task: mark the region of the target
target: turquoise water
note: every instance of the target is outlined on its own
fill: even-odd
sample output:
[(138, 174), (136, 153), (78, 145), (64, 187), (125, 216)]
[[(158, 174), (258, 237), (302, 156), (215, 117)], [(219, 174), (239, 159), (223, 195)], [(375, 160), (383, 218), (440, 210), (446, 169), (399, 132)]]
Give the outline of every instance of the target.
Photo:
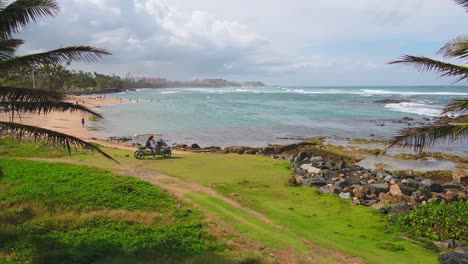
[[(453, 99), (468, 97), (468, 87), (453, 86), (411, 87), (290, 87), (271, 86), (265, 87), (219, 88), (190, 88), (146, 89), (105, 96), (122, 97), (132, 102), (104, 107), (100, 110), (107, 119), (95, 125), (102, 129), (95, 132), (98, 136), (125, 136), (155, 132), (164, 133), (166, 138), (172, 143), (198, 143), (203, 146), (212, 145), (240, 145), (263, 146), (270, 143), (280, 143), (299, 138), (315, 136), (330, 136), (340, 138), (370, 138), (372, 133), (374, 138), (388, 139), (400, 129), (409, 126), (395, 122), (405, 117), (410, 117), (422, 122), (427, 122), (422, 118), (433, 118), (439, 115), (443, 106)], [(381, 99), (410, 99), (411, 103), (387, 104), (378, 104), (373, 102)]]

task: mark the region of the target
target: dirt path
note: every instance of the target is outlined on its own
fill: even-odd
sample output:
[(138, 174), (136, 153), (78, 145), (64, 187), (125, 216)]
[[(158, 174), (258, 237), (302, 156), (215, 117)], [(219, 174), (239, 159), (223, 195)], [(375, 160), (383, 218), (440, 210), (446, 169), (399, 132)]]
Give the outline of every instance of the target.
[(343, 253), (321, 247), (289, 231), (284, 227), (276, 224), (268, 217), (256, 211), (254, 211), (241, 205), (236, 201), (228, 198), (220, 194), (211, 188), (196, 183), (184, 181), (178, 178), (165, 175), (161, 173), (146, 169), (138, 168), (128, 166), (121, 169), (119, 173), (123, 175), (129, 175), (151, 183), (156, 186), (174, 195), (180, 200), (192, 204), (205, 213), (211, 221), (218, 223), (222, 222), (223, 226), (227, 228), (228, 232), (243, 236), (234, 231), (232, 227), (227, 223), (220, 220), (213, 216), (209, 211), (202, 207), (192, 203), (186, 196), (186, 194), (200, 192), (209, 195), (251, 215), (265, 224), (275, 227), (280, 232), (288, 232), (307, 245), (312, 253), (307, 255), (300, 256), (291, 248), (281, 250), (269, 249), (260, 244), (253, 241), (247, 241), (250, 239), (243, 238), (244, 247), (247, 246), (249, 250), (253, 250), (257, 249), (263, 253), (267, 252), (275, 257), (276, 261), (280, 263), (296, 263), (303, 261), (310, 263), (365, 263), (365, 261), (359, 258), (347, 255)]

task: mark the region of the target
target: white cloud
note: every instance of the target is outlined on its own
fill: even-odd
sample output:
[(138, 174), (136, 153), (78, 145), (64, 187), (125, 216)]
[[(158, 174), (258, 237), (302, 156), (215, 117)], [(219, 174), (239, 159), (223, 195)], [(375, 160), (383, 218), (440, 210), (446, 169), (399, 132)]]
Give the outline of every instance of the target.
[[(402, 78), (400, 82), (420, 80), (418, 73), (402, 76), (401, 69), (408, 69), (401, 66), (389, 66), (385, 63), (403, 54), (416, 51), (428, 55), (432, 55), (432, 47), (463, 33), (460, 25), (468, 22), (468, 18), (463, 9), (448, 1), (434, 0), (395, 0), (384, 2), (372, 0), (288, 0), (239, 0), (235, 1), (203, 0), (192, 1), (182, 0), (69, 0), (61, 2), (62, 12), (57, 18), (45, 20), (39, 25), (29, 27), (20, 36), (28, 41), (19, 52), (53, 49), (61, 46), (83, 44), (95, 45), (109, 50), (114, 54), (99, 63), (79, 67), (123, 75), (127, 72), (173, 78), (190, 79), (194, 76), (205, 77), (228, 77), (238, 79), (253, 78), (268, 82), (315, 84), (319, 82), (328, 83), (331, 75), (337, 84), (372, 80), (386, 82)], [(425, 75), (426, 80), (434, 81), (435, 75)]]

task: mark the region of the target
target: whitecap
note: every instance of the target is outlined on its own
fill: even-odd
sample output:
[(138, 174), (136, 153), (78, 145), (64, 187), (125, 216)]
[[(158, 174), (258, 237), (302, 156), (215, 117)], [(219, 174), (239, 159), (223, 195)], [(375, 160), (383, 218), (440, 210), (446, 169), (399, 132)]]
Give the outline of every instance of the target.
[(437, 117), (441, 115), (442, 111), (442, 107), (434, 106), (430, 106), (423, 103), (413, 102), (405, 102), (401, 103), (397, 103), (387, 104), (384, 107), (392, 111), (408, 113), (424, 116)]

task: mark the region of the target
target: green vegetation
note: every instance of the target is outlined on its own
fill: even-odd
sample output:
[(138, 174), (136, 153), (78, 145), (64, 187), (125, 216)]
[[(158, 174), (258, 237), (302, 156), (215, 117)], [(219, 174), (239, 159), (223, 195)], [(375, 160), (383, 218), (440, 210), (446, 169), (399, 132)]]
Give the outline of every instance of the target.
[[(224, 224), (230, 226), (239, 233), (270, 248), (280, 250), (291, 250), (300, 256), (313, 255), (326, 263), (337, 263), (336, 256), (316, 252), (309, 247), (310, 243), (363, 258), (372, 263), (437, 263), (437, 253), (399, 238), (402, 232), (391, 222), (374, 209), (360, 206), (351, 207), (348, 200), (343, 200), (335, 196), (320, 194), (314, 188), (300, 187), (289, 187), (286, 180), (291, 176), (287, 161), (260, 156), (229, 154), (225, 155), (211, 154), (198, 154), (176, 155), (172, 159), (151, 158), (141, 161), (134, 159), (130, 151), (104, 148), (106, 152), (119, 159), (123, 165), (154, 170), (176, 177), (187, 184), (186, 196), (204, 212), (224, 220)], [(17, 145), (10, 140), (4, 139), (0, 141), (0, 152), (9, 157), (33, 157), (27, 151), (34, 152), (45, 160), (70, 162), (102, 168), (101, 175), (112, 177), (110, 172), (117, 166), (103, 158), (86, 152), (77, 153), (70, 156), (65, 151), (49, 149), (45, 146), (37, 149), (33, 143)], [(118, 200), (109, 204), (110, 208), (94, 207), (79, 198), (72, 198), (56, 202), (62, 207), (72, 207), (71, 213), (61, 208), (53, 208), (62, 215), (73, 215), (72, 219), (81, 219), (91, 215), (104, 215), (114, 221), (119, 221), (123, 218), (113, 211), (136, 211), (152, 215), (145, 208), (144, 202), (139, 209), (122, 209), (126, 200)], [(203, 243), (206, 249), (194, 254), (200, 254), (204, 252), (233, 250), (233, 253), (222, 253), (233, 256), (237, 253), (244, 257), (250, 256), (244, 249), (220, 247), (219, 243), (231, 243), (232, 239), (238, 239), (238, 234), (214, 233), (216, 245)], [(238, 202), (243, 208), (237, 207), (204, 191), (190, 190), (191, 182), (210, 187), (228, 199)], [(155, 222), (154, 218), (138, 216), (129, 219), (144, 219), (133, 224), (142, 225)], [(262, 214), (273, 222), (267, 223), (242, 208), (256, 211)], [(199, 221), (195, 212), (188, 214), (187, 224), (198, 225)], [(164, 217), (159, 219), (165, 223), (169, 223), (174, 215), (163, 213)], [(44, 199), (39, 208), (56, 203), (52, 200)], [(161, 183), (165, 185), (180, 184), (168, 178)], [(175, 211), (169, 207), (156, 208), (158, 217), (159, 212), (164, 210)], [(51, 193), (61, 193), (58, 189), (49, 188)], [(76, 205), (70, 203), (73, 199), (81, 202)], [(140, 257), (146, 253), (131, 253)], [(107, 188), (105, 192), (110, 195), (111, 189)], [(251, 254), (257, 258), (262, 258), (256, 253)], [(76, 186), (91, 186), (83, 183)], [(17, 195), (21, 198), (22, 192), (18, 191)], [(202, 227), (201, 237), (205, 238)]]
[[(326, 247), (345, 252), (352, 255), (363, 257), (371, 263), (437, 263), (436, 253), (406, 241), (398, 238), (400, 234), (387, 219), (380, 215), (375, 209), (363, 207), (351, 207), (348, 200), (343, 200), (337, 197), (318, 193), (314, 188), (298, 187), (290, 187), (285, 184), (291, 172), (287, 171), (288, 162), (260, 156), (241, 155), (231, 154), (226, 155), (210, 154), (191, 154), (181, 156), (177, 159), (170, 159), (147, 162), (145, 166), (185, 180), (213, 187), (217, 191), (249, 208), (262, 213), (270, 219), (274, 219), (275, 224), (283, 226), (287, 231), (270, 233), (267, 229), (254, 231), (251, 237), (271, 246), (284, 247), (283, 241), (289, 241), (288, 244), (294, 245), (298, 252), (304, 251), (303, 240), (308, 240)], [(249, 236), (251, 230), (258, 226), (258, 222), (251, 221), (249, 217), (235, 211), (222, 201), (210, 199), (202, 194), (188, 195), (193, 201), (221, 217), (225, 217), (234, 223), (237, 230)], [(384, 246), (390, 244), (395, 246), (390, 247)], [(238, 216), (234, 218), (233, 213)]]
[(443, 203), (439, 203), (434, 200), (427, 204), (418, 206), (414, 211), (398, 219), (398, 223), (414, 232), (417, 236), (429, 238), (435, 240), (455, 239), (460, 241), (465, 244), (468, 244), (468, 227), (466, 223), (468, 223), (468, 204), (464, 202), (456, 202), (447, 204)]
[(3, 169), (4, 175), (0, 179), (0, 262), (13, 263), (36, 262), (59, 263), (86, 263), (118, 257), (138, 259), (146, 256), (159, 257), (169, 260), (182, 260), (186, 257), (203, 254), (216, 245), (207, 238), (200, 220), (200, 214), (185, 206), (178, 208), (176, 202), (167, 194), (155, 188), (151, 184), (129, 177), (115, 176), (109, 172), (88, 167), (6, 159), (0, 159), (0, 165)]

